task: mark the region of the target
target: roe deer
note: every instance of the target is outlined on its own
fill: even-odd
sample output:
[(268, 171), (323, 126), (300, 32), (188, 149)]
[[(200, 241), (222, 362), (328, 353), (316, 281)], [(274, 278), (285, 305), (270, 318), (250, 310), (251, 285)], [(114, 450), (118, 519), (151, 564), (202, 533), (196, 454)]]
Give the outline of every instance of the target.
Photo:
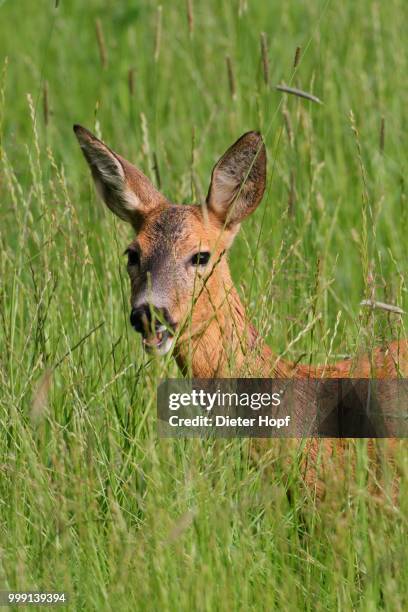
[(157, 190), (143, 173), (109, 148), (85, 128), (75, 125), (74, 129), (85, 157), (90, 167), (98, 192), (108, 207), (119, 217), (133, 226), (137, 236), (126, 250), (131, 287), (131, 325), (142, 334), (145, 348), (163, 355), (172, 349), (181, 371), (197, 378), (220, 377), (287, 377), (382, 378), (408, 376), (408, 341), (395, 342), (374, 350), (371, 356), (366, 355), (327, 366), (309, 366), (293, 364), (276, 356), (263, 341), (249, 321), (232, 281), (227, 261), (227, 254), (243, 219), (253, 212), (262, 200), (266, 181), (266, 150), (260, 134), (254, 131), (244, 134), (227, 150), (214, 167), (205, 206), (172, 204)]
[[(408, 341), (395, 342), (386, 347), (375, 349), (371, 355), (365, 355), (328, 366), (309, 366), (294, 364), (274, 354), (247, 319), (245, 311), (231, 278), (226, 255), (242, 221), (257, 208), (264, 194), (266, 179), (266, 150), (260, 134), (252, 131), (243, 135), (227, 150), (214, 167), (205, 206), (193, 205), (177, 205), (169, 202), (138, 169), (114, 152), (85, 128), (75, 125), (74, 130), (91, 171), (98, 191), (107, 206), (119, 217), (133, 226), (136, 237), (126, 250), (131, 287), (131, 325), (142, 335), (145, 348), (163, 355), (172, 349), (181, 371), (196, 378), (229, 377), (321, 378), (392, 378), (408, 376)], [(300, 458), (305, 480), (321, 497), (328, 479), (342, 481), (337, 470), (343, 470), (344, 460), (326, 461), (333, 455), (343, 457), (349, 446), (346, 441), (325, 439), (322, 446), (316, 438), (308, 441)], [(300, 405), (293, 409), (300, 419), (304, 413), (306, 399), (301, 397)], [(375, 459), (377, 446), (369, 441), (369, 455)], [(317, 473), (318, 457), (322, 451), (322, 474)], [(256, 454), (266, 446), (259, 441), (252, 450)], [(387, 445), (386, 452), (394, 448), (395, 444)]]

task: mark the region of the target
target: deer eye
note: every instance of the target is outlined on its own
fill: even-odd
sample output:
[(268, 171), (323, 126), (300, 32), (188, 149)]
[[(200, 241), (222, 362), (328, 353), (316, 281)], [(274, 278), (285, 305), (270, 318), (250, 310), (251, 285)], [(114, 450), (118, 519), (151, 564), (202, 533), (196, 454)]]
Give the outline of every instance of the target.
[(125, 255), (126, 253), (128, 257), (128, 266), (139, 266), (140, 264), (140, 257), (138, 251), (129, 248), (125, 251)]
[(191, 265), (196, 266), (206, 266), (209, 261), (210, 257), (210, 253), (208, 252), (199, 252), (195, 254), (194, 254), (191, 259)]

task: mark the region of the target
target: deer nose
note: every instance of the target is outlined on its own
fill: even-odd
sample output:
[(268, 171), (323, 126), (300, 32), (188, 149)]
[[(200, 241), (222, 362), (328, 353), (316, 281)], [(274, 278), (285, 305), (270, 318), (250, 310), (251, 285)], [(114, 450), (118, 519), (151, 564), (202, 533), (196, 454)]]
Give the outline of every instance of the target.
[(147, 335), (152, 332), (152, 310), (154, 313), (154, 323), (155, 331), (162, 327), (163, 327), (163, 322), (170, 322), (167, 310), (164, 308), (154, 308), (148, 304), (144, 304), (131, 310), (130, 319), (131, 324), (136, 331), (142, 334)]
[(151, 310), (147, 304), (136, 308), (132, 308), (130, 316), (130, 322), (133, 327), (137, 332), (142, 333), (146, 332), (150, 330), (151, 322)]

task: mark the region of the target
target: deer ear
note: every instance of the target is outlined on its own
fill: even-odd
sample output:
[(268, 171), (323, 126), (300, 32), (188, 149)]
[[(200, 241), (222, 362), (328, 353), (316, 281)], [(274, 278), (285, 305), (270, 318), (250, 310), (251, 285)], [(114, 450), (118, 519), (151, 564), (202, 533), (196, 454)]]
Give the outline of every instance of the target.
[(138, 229), (144, 216), (157, 206), (169, 203), (166, 199), (153, 185), (147, 177), (129, 162), (111, 150), (101, 141), (85, 128), (79, 125), (75, 125), (74, 130), (85, 158), (89, 164), (98, 193), (112, 212)]
[(207, 198), (207, 205), (228, 227), (239, 223), (257, 207), (263, 197), (266, 181), (266, 151), (261, 135), (257, 132), (252, 131), (245, 134), (234, 143), (219, 160), (213, 169), (211, 181)]

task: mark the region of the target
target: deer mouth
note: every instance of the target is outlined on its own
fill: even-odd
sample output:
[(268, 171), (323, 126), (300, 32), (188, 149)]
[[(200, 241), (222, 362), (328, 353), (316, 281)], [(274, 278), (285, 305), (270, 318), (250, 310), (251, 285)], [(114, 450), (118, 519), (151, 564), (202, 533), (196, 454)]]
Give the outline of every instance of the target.
[(154, 334), (150, 334), (143, 337), (143, 346), (147, 352), (155, 352), (162, 356), (168, 353), (172, 347), (174, 338), (169, 331), (164, 325), (160, 325), (160, 326), (156, 328)]

